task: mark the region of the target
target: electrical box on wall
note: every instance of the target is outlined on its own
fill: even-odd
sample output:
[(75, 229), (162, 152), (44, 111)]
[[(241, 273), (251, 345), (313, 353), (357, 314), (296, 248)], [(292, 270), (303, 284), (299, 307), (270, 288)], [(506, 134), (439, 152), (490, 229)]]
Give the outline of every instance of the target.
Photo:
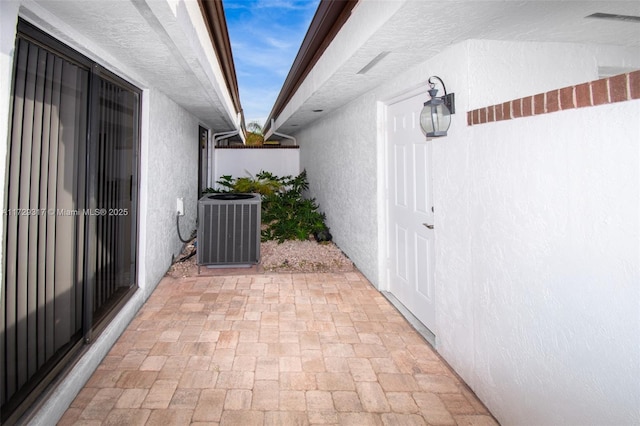
[(184, 203), (183, 198), (177, 198), (176, 209), (177, 215), (180, 216), (184, 216)]

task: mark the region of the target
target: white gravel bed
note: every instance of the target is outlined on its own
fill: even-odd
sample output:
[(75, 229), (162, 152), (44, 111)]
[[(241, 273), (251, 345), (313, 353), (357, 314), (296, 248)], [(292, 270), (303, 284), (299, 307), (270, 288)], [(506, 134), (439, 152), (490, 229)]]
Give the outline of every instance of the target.
[[(319, 243), (313, 240), (300, 241), (296, 240), (288, 240), (281, 243), (274, 241), (261, 242), (261, 258), (260, 265), (265, 272), (344, 272), (353, 271), (355, 267), (348, 257), (332, 242), (324, 243)], [(197, 275), (197, 258), (193, 242), (186, 245), (185, 249), (168, 270), (168, 274), (174, 277), (188, 277)]]

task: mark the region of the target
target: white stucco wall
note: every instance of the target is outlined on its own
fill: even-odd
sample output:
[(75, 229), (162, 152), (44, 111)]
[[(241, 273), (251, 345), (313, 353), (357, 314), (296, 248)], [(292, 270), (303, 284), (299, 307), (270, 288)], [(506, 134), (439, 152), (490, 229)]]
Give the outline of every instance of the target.
[[(437, 328), (438, 350), (466, 380), (503, 424), (629, 424), (639, 422), (640, 386), (635, 378), (640, 376), (640, 262), (639, 203), (640, 183), (638, 170), (640, 130), (637, 124), (640, 102), (633, 101), (464, 128), (435, 145), (435, 173), (437, 248)], [(597, 78), (597, 70), (603, 63), (618, 64), (640, 57), (634, 52), (621, 49), (552, 44), (532, 46), (480, 41), (468, 43), (468, 101), (471, 109)], [(509, 88), (514, 87), (529, 87), (527, 92)], [(562, 66), (554, 59), (563, 57)]]
[[(438, 313), (439, 351), (465, 374), (465, 378), (504, 424), (637, 424), (640, 404), (640, 328), (639, 195), (640, 191), (639, 156), (640, 129), (634, 121), (640, 114), (639, 100), (524, 119), (473, 127), (470, 132), (468, 202), (463, 210), (447, 196), (440, 180), (444, 216), (439, 222), (446, 224), (449, 216), (469, 216), (469, 236), (460, 239), (460, 232), (439, 238), (438, 244), (469, 246), (470, 256), (465, 265), (473, 279), (463, 292), (451, 293), (447, 287), (456, 286), (457, 274), (441, 267), (438, 272), (439, 307)], [(597, 124), (604, 114), (612, 127), (604, 128)], [(461, 338), (473, 342), (472, 351), (465, 353), (468, 345), (460, 343)], [(452, 202), (458, 207), (454, 212), (448, 206)]]
[[(311, 124), (296, 136), (301, 147), (300, 152), (301, 169), (306, 169), (310, 186), (310, 196), (315, 197), (320, 210), (326, 213), (326, 221), (335, 242), (373, 284), (378, 284), (377, 258), (378, 254), (377, 221), (377, 189), (379, 183), (376, 179), (376, 129), (375, 125), (376, 109), (375, 96), (369, 95), (363, 97)], [(354, 124), (366, 119), (366, 124), (362, 126)]]
[(143, 226), (140, 236), (141, 244), (146, 246), (144, 259), (145, 279), (145, 286), (155, 286), (171, 264), (173, 257), (179, 254), (183, 244), (178, 238), (176, 226), (176, 198), (184, 198), (185, 216), (180, 218), (180, 233), (186, 240), (196, 227), (197, 201), (198, 128), (199, 122), (160, 91), (152, 90), (148, 93), (149, 103), (149, 137), (142, 155), (145, 172), (142, 179), (146, 182), (146, 196), (141, 210)]
[(218, 181), (222, 175), (230, 175), (235, 178), (253, 176), (262, 171), (266, 171), (280, 177), (289, 175), (296, 176), (301, 172), (300, 163), (300, 150), (288, 148), (283, 149), (273, 148), (266, 149), (215, 149), (214, 158), (213, 181)]
[(467, 53), (470, 68), (468, 74), (469, 106), (470, 110), (563, 87), (599, 79), (599, 68), (640, 68), (640, 49), (611, 46), (570, 44), (566, 43), (527, 43), (475, 40), (467, 43), (468, 48)]
[(378, 250), (386, 241), (375, 239), (375, 231), (384, 221), (384, 187), (376, 203), (371, 195), (382, 185), (380, 168), (384, 130), (376, 112), (376, 102), (383, 102), (425, 83), (429, 75), (439, 75), (456, 95), (456, 111), (448, 137), (434, 141), (434, 182), (436, 245), (436, 348), (504, 424), (635, 424), (640, 422), (640, 309), (640, 155), (639, 100), (469, 127), (465, 124), (467, 110), (599, 78), (598, 66), (640, 66), (637, 49), (559, 44), (470, 41), (452, 47), (426, 63), (417, 66), (295, 134), (302, 148), (300, 165), (309, 171), (312, 195), (324, 206), (335, 240), (373, 282), (386, 289), (383, 274), (378, 274)]

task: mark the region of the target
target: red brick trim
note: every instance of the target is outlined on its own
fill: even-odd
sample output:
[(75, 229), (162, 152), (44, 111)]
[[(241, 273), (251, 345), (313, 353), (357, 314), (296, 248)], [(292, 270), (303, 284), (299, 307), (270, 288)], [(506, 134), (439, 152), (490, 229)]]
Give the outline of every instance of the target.
[(570, 109), (594, 106), (636, 99), (640, 99), (640, 70), (628, 73), (549, 91), (478, 109), (467, 112), (467, 122), (469, 126), (492, 122), (555, 112)]
[(576, 107), (579, 108), (583, 107), (592, 106), (590, 86), (590, 83), (584, 83), (579, 85), (575, 86), (576, 100)]

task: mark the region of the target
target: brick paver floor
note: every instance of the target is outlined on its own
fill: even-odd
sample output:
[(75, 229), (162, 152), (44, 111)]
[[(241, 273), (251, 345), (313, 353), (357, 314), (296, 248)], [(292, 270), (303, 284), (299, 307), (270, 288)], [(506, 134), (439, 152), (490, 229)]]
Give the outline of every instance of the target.
[(223, 276), (202, 276), (177, 279), (165, 277), (71, 405), (59, 424), (167, 425), (196, 424), (244, 425), (295, 425), (318, 424), (369, 425), (496, 425), (489, 412), (386, 299), (358, 272), (333, 274), (266, 274)]

